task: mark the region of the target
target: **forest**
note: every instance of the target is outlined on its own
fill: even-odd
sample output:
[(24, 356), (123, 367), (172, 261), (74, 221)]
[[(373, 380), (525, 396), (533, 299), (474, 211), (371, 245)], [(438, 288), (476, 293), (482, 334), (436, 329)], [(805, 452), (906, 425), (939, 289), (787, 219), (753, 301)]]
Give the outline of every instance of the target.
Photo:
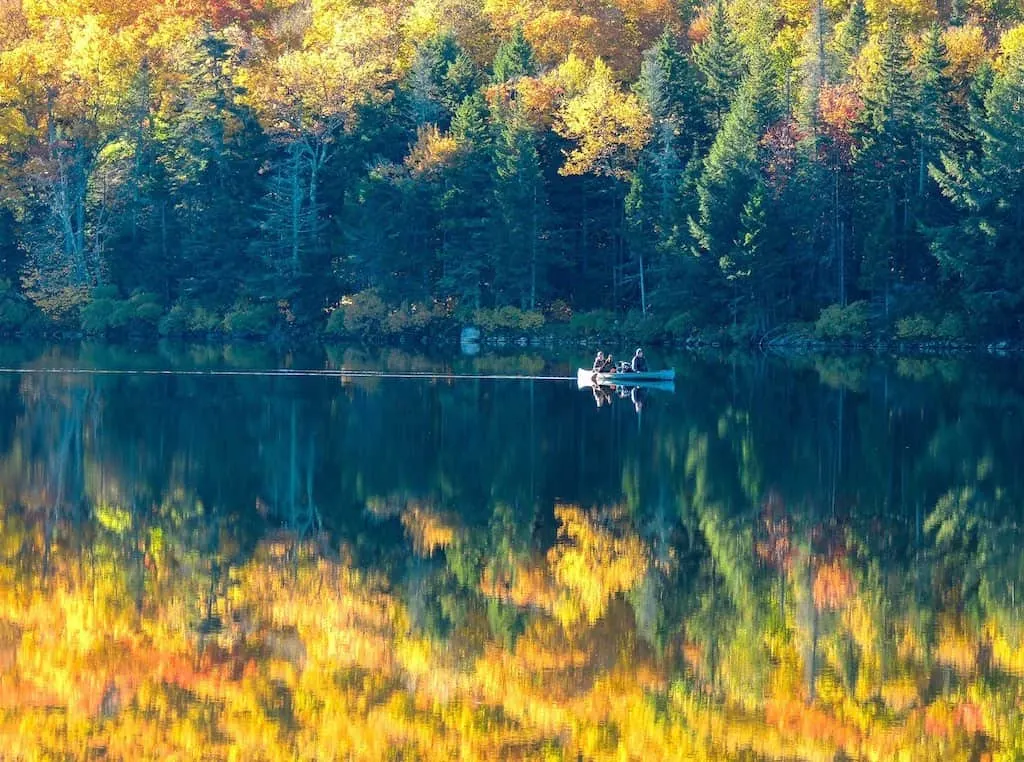
[(1024, 6), (1014, 0), (558, 0), (0, 0), (0, 330), (250, 336), (294, 334), (365, 338), (428, 334), (466, 323), (529, 334), (560, 323), (580, 333), (622, 330), (651, 340), (684, 339), (710, 329), (733, 339), (761, 338), (801, 326), (823, 338), (960, 339), (1021, 336), (1024, 287)]

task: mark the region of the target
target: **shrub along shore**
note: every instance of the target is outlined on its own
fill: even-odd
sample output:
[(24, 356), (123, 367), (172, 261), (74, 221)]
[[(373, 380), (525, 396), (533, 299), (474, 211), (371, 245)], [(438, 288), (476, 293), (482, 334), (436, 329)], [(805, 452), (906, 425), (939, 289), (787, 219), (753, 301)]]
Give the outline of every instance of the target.
[(831, 351), (836, 349), (906, 353), (972, 352), (981, 349), (997, 354), (1023, 351), (1021, 339), (972, 331), (968, 320), (961, 314), (920, 311), (884, 317), (864, 301), (826, 307), (813, 323), (790, 323), (761, 334), (742, 324), (702, 326), (685, 313), (643, 315), (639, 309), (618, 314), (608, 310), (575, 311), (559, 300), (539, 310), (526, 310), (513, 307), (462, 309), (451, 303), (386, 302), (372, 289), (342, 298), (318, 323), (297, 321), (284, 303), (245, 301), (222, 313), (198, 305), (176, 304), (167, 310), (153, 294), (139, 291), (124, 299), (112, 288), (96, 289), (84, 306), (54, 319), (43, 314), (5, 282), (0, 282), (0, 334), (8, 337), (134, 339), (198, 339), (214, 343), (241, 339), (295, 345), (313, 340), (365, 344), (457, 344), (466, 326), (478, 328), (483, 345), (526, 345), (591, 344), (615, 339), (652, 345), (700, 347), (754, 347), (779, 352)]

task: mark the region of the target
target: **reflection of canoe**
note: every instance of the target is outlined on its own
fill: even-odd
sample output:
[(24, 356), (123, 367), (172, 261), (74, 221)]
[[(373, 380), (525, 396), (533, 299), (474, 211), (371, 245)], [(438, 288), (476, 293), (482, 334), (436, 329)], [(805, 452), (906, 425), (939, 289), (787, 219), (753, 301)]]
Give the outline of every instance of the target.
[(622, 373), (595, 373), (589, 369), (578, 369), (577, 380), (579, 389), (596, 386), (639, 386), (669, 390), (674, 390), (675, 369), (670, 369), (637, 373), (632, 372)]

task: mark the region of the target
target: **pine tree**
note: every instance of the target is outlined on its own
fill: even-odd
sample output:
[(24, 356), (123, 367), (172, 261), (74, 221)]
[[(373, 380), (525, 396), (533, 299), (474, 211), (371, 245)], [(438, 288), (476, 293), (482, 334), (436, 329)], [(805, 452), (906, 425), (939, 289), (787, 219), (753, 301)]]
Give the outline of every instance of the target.
[(710, 21), (707, 37), (694, 48), (694, 56), (697, 66), (704, 76), (712, 127), (717, 130), (722, 126), (743, 75), (743, 58), (741, 50), (727, 15), (724, 0), (716, 0)]
[(859, 195), (858, 206), (861, 229), (867, 231), (862, 240), (860, 284), (883, 298), (885, 310), (888, 315), (893, 279), (903, 280), (918, 273), (920, 264), (914, 256), (913, 243), (908, 239), (914, 232), (910, 201), (916, 179), (917, 151), (915, 142), (914, 92), (909, 65), (909, 53), (902, 30), (895, 17), (891, 15), (880, 39), (881, 61), (875, 76), (863, 86), (864, 108), (855, 127), (858, 141), (854, 154), (855, 180)]
[(439, 90), (435, 78), (438, 62), (435, 49), (425, 44), (417, 48), (407, 79), (408, 101), (411, 120), (416, 127), (441, 122), (443, 113)]
[(492, 216), (494, 143), (489, 111), (483, 95), (478, 92), (463, 102), (456, 111), (452, 121), (451, 133), (459, 148), (452, 167), (446, 174), (446, 186), (440, 201), (441, 223), (443, 238), (441, 255), (443, 266), (442, 284), (449, 294), (456, 296), (464, 305), (479, 309), (488, 297), (493, 271), (493, 237)]
[(526, 76), (536, 75), (537, 67), (532, 47), (525, 36), (522, 26), (516, 26), (510, 39), (500, 45), (495, 55), (492, 65), (492, 79), (496, 84), (505, 83)]
[(453, 113), (462, 102), (476, 91), (481, 83), (481, 72), (471, 58), (464, 52), (460, 51), (452, 62), (448, 65), (441, 83), (442, 101), (449, 112)]
[(797, 108), (798, 118), (815, 143), (817, 139), (819, 99), (822, 87), (828, 83), (829, 77), (825, 51), (825, 42), (826, 12), (822, 0), (814, 0), (811, 5), (811, 18), (802, 43), (801, 83)]
[(418, 46), (406, 82), (410, 112), (414, 125), (418, 127), (430, 123), (436, 124), (443, 129), (447, 127), (454, 112), (463, 101), (477, 89), (479, 73), (475, 64), (462, 50), (453, 35), (447, 33), (432, 37)]
[(529, 125), (519, 115), (512, 113), (501, 124), (495, 150), (495, 200), (499, 211), (501, 232), (495, 250), (495, 287), (498, 299), (505, 303), (517, 303), (522, 308), (535, 309), (546, 294), (549, 282), (548, 271), (551, 261), (549, 206), (540, 156), (537, 149), (537, 137)]
[(743, 208), (747, 201), (750, 189), (759, 179), (758, 144), (764, 129), (777, 118), (778, 110), (774, 74), (766, 55), (754, 55), (750, 70), (724, 123), (704, 163), (703, 171), (697, 185), (699, 201), (699, 218), (690, 222), (701, 251), (718, 261), (731, 254)]
[(832, 54), (831, 78), (835, 81), (846, 81), (850, 76), (851, 67), (868, 40), (868, 17), (864, 0), (853, 0), (844, 18), (836, 24), (833, 37), (829, 48)]
[(939, 27), (933, 26), (924, 37), (920, 58), (915, 69), (918, 91), (916, 114), (918, 130), (918, 163), (917, 196), (925, 197), (928, 166), (937, 162), (941, 154), (954, 150), (962, 141), (963, 126), (967, 119), (967, 115), (954, 99), (954, 88), (950, 79), (945, 72), (949, 62)]
[(660, 269), (658, 259), (670, 246), (669, 241), (676, 236), (683, 220), (679, 194), (679, 178), (683, 170), (680, 152), (687, 145), (706, 141), (707, 130), (700, 107), (701, 91), (695, 70), (679, 51), (672, 36), (666, 32), (656, 46), (645, 53), (636, 89), (652, 116), (652, 138), (642, 152), (626, 198), (627, 235), (630, 251), (636, 262), (642, 312), (646, 314), (648, 307), (649, 271)]
[(635, 88), (638, 95), (647, 103), (657, 132), (664, 123), (671, 129), (676, 151), (682, 146), (690, 146), (695, 142), (705, 145), (710, 141), (710, 129), (705, 119), (704, 106), (707, 95), (701, 82), (699, 73), (690, 60), (679, 48), (674, 35), (667, 31), (659, 39), (657, 45), (645, 52), (641, 65), (641, 72)]
[(1024, 50), (1019, 48), (1001, 56), (1000, 66), (984, 99), (983, 108), (974, 111), (973, 127), (980, 138), (978, 150), (961, 157), (947, 153), (942, 155), (942, 167), (931, 170), (944, 195), (961, 210), (964, 215), (960, 222), (935, 229), (931, 249), (944, 273), (960, 283), (968, 307), (981, 321), (1004, 328), (1020, 328), (1016, 318), (1024, 312), (1024, 151)]

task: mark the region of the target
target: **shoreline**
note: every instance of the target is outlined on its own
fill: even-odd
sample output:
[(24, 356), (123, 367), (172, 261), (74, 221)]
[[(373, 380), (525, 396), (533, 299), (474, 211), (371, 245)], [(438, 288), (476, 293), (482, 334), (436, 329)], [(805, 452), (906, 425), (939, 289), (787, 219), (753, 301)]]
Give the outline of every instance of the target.
[(723, 337), (700, 336), (683, 339), (653, 339), (615, 332), (585, 335), (501, 333), (486, 334), (471, 342), (461, 342), (449, 332), (433, 335), (402, 334), (385, 337), (345, 337), (278, 331), (263, 336), (216, 333), (194, 335), (164, 336), (153, 333), (122, 333), (112, 336), (94, 335), (75, 330), (13, 333), (0, 335), (0, 343), (11, 345), (40, 343), (57, 345), (76, 344), (131, 347), (156, 347), (162, 344), (215, 348), (235, 346), (262, 347), (288, 351), (338, 348), (399, 349), (431, 353), (438, 350), (470, 356), (486, 351), (596, 349), (608, 346), (642, 345), (662, 351), (711, 352), (744, 352), (785, 357), (830, 356), (923, 357), (963, 357), (970, 356), (1009, 357), (1024, 355), (1024, 339), (996, 339), (971, 341), (883, 339), (823, 339), (785, 334), (777, 338), (746, 341)]

